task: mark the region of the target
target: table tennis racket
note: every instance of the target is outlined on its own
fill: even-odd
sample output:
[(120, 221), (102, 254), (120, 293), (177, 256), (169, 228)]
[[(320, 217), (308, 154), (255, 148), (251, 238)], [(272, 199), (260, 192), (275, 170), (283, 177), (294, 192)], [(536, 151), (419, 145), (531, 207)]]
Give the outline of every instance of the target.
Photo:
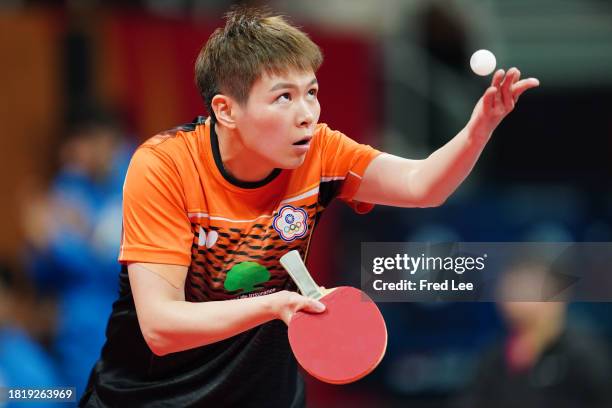
[(387, 344), (387, 333), (384, 319), (375, 303), (362, 291), (352, 287), (342, 286), (325, 293), (313, 280), (297, 251), (293, 250), (281, 257), (280, 262), (295, 282), (302, 295), (318, 300), (327, 306), (323, 313), (311, 313), (299, 311), (294, 314), (288, 326), (288, 337), (293, 352), (298, 362), (310, 375), (324, 382), (335, 384), (345, 384), (359, 380), (374, 370), (383, 358)]

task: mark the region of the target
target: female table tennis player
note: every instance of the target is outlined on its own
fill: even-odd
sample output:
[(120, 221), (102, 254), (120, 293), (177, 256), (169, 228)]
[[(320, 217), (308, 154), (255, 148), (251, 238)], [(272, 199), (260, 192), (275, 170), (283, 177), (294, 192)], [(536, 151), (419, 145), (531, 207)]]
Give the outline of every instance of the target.
[(316, 73), (322, 62), (322, 53), (307, 35), (281, 17), (250, 9), (239, 9), (229, 13), (225, 25), (214, 32), (200, 52), (195, 67), (196, 82), (210, 116), (156, 135), (141, 145), (132, 158), (124, 186), (123, 228), (119, 298), (114, 304), (101, 357), (93, 369), (80, 405), (89, 407), (144, 406), (234, 406), (299, 407), (305, 404), (303, 385), (288, 344), (285, 324), (297, 310), (320, 312), (323, 305), (298, 293), (278, 261), (281, 255), (295, 248), (305, 257), (307, 243), (320, 214), (334, 198), (340, 198), (362, 213), (377, 204), (405, 207), (440, 206), (466, 178), (498, 124), (513, 109), (522, 92), (539, 85), (537, 79), (522, 79), (517, 68), (497, 71), (465, 127), (445, 145), (424, 160), (409, 160), (380, 152), (318, 122), (320, 111)]

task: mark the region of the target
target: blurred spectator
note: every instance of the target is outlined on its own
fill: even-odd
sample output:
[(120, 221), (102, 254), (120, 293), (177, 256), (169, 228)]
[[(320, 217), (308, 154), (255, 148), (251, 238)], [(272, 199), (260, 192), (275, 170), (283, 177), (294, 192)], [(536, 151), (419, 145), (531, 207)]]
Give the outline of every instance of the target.
[(89, 372), (97, 357), (103, 343), (106, 321), (117, 292), (117, 260), (121, 231), (121, 202), (122, 186), (131, 151), (121, 136), (120, 130), (111, 116), (101, 111), (85, 108), (73, 117), (65, 139), (59, 149), (60, 169), (53, 181), (48, 193), (30, 203), (24, 221), (29, 244), (25, 259), (40, 293), (55, 293), (58, 303), (58, 318), (53, 348), (59, 360), (60, 368), (68, 385), (77, 387), (79, 393), (84, 388)]
[(495, 346), (482, 361), (473, 385), (459, 405), (472, 408), (485, 407), (572, 407), (612, 407), (610, 356), (607, 349), (602, 342), (591, 333), (579, 333), (566, 328), (566, 302), (546, 302), (506, 301), (510, 299), (537, 299), (542, 293), (542, 282), (549, 282), (554, 276), (541, 266), (525, 264), (509, 271), (502, 280), (500, 311), (505, 320), (508, 331), (507, 338)]
[[(28, 313), (23, 310), (28, 308), (28, 298), (16, 283), (15, 275), (10, 268), (0, 263), (0, 387), (49, 387), (61, 385), (52, 360), (48, 354), (30, 335), (26, 330)], [(14, 407), (40, 406), (40, 403), (20, 403), (3, 405), (0, 400), (0, 405), (4, 408)]]

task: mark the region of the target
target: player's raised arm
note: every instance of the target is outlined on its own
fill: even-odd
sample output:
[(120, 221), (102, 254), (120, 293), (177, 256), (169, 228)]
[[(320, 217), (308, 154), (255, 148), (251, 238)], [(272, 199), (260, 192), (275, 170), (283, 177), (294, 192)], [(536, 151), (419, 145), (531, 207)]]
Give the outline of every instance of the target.
[(453, 139), (424, 160), (409, 160), (387, 154), (381, 155), (374, 159), (365, 172), (361, 185), (354, 198), (359, 201), (404, 207), (428, 207), (441, 205), (456, 189), (471, 171), (494, 130), (507, 114), (511, 112), (522, 93), (529, 89), (539, 85), (539, 81), (534, 78), (520, 80), (520, 70), (512, 68), (504, 75), (504, 70), (498, 70), (493, 77), (491, 86), (487, 89), (476, 105), (468, 123)]
[(268, 295), (250, 298), (207, 302), (185, 302), (184, 285), (175, 286), (166, 277), (173, 275), (187, 275), (186, 266), (143, 263), (131, 263), (127, 267), (140, 328), (144, 338), (153, 353), (160, 356), (197, 347), (226, 339), (264, 323), (278, 318), (288, 323), (294, 313), (299, 310), (314, 312), (324, 311), (324, 306), (319, 302), (289, 291), (282, 291)]

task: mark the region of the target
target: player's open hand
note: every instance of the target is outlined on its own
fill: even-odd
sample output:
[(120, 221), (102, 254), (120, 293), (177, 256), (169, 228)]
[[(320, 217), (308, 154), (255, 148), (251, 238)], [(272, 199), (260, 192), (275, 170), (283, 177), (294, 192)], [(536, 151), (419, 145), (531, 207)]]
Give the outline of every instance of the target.
[(478, 102), (472, 114), (471, 121), (474, 128), (478, 133), (489, 137), (491, 133), (508, 114), (514, 109), (515, 105), (520, 97), (526, 90), (539, 86), (539, 80), (535, 78), (529, 78), (520, 80), (521, 73), (517, 68), (513, 67), (506, 73), (501, 69), (496, 71), (493, 77), (491, 85), (485, 92), (483, 96)]

